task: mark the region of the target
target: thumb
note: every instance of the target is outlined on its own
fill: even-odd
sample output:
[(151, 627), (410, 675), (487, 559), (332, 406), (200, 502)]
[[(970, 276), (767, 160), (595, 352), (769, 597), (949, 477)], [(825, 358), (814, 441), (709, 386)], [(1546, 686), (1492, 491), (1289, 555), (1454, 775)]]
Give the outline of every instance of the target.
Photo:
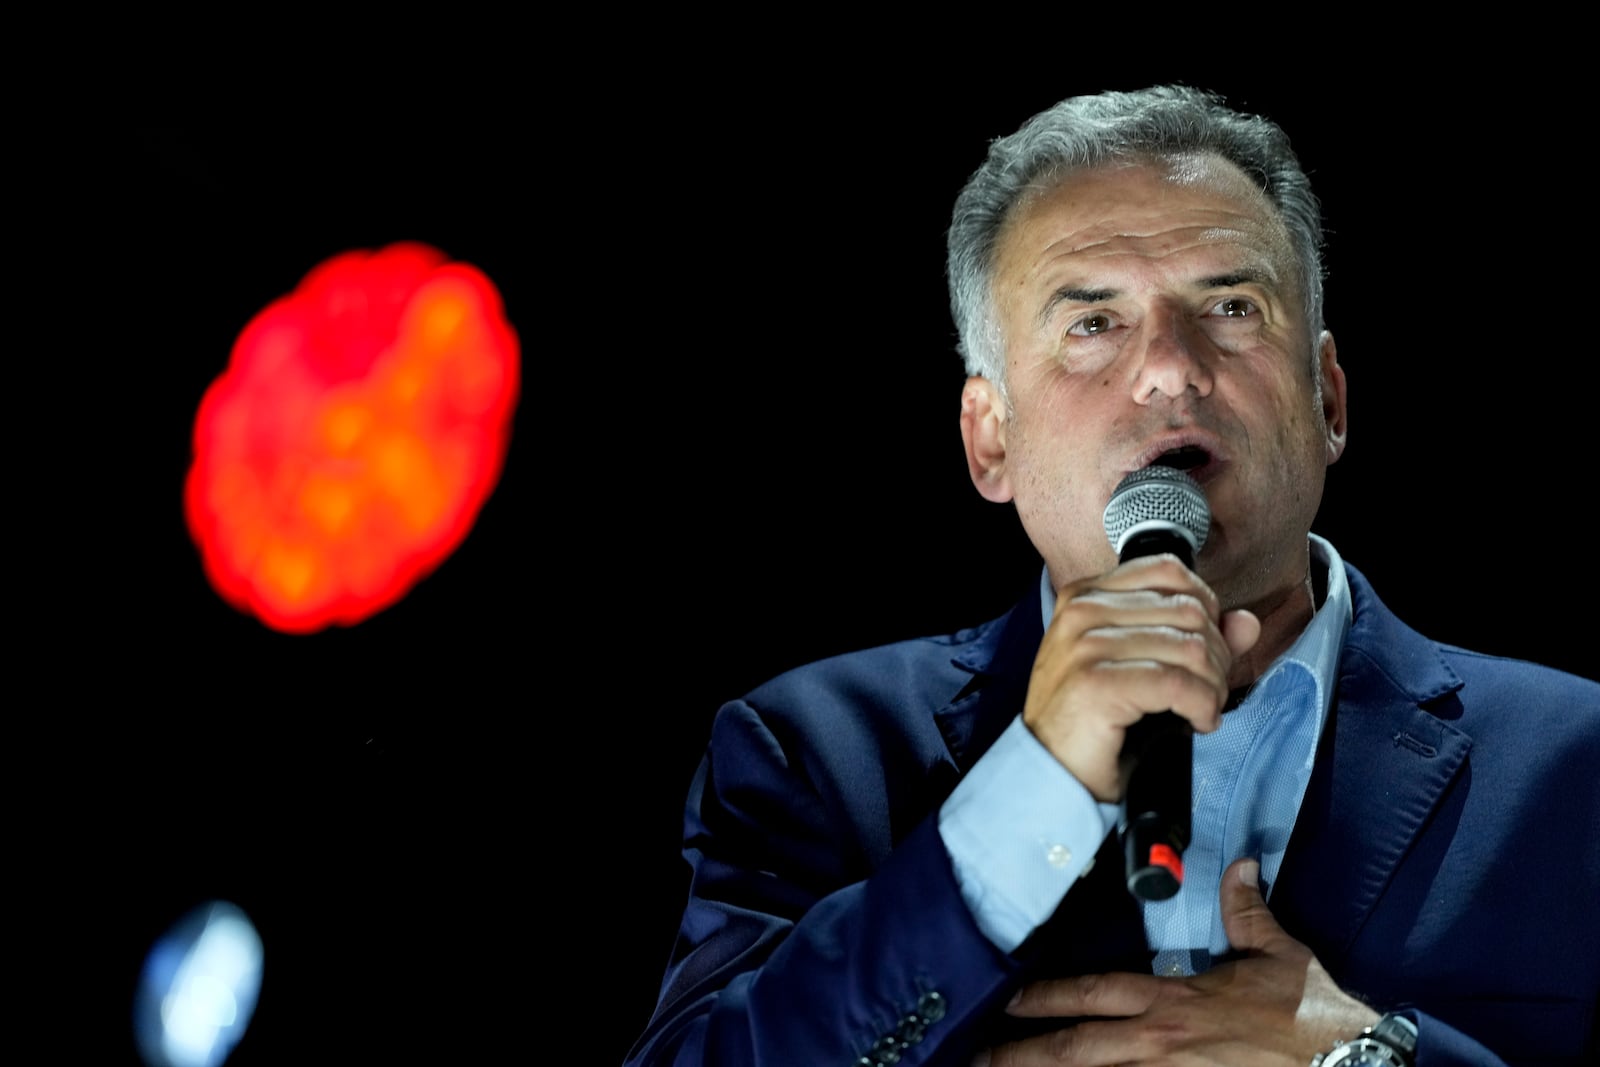
[(1255, 614), (1246, 609), (1236, 609), (1223, 614), (1220, 621), (1221, 632), (1230, 651), (1234, 657), (1240, 656), (1251, 649), (1258, 642), (1261, 632), (1261, 622)]
[(1224, 928), (1231, 946), (1238, 951), (1270, 953), (1296, 943), (1283, 930), (1268, 908), (1259, 888), (1259, 860), (1246, 857), (1231, 864), (1223, 876), (1220, 893), (1220, 904)]

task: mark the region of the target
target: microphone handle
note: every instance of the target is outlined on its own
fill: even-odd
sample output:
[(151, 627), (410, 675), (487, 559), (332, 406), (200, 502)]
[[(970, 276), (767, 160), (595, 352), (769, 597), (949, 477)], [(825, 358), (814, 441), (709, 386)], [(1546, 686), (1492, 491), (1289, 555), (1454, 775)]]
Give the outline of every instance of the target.
[(1124, 770), (1127, 823), (1122, 832), (1128, 890), (1137, 898), (1146, 901), (1166, 900), (1178, 892), (1183, 879), (1182, 854), (1190, 842), (1192, 797), (1192, 727), (1189, 722), (1169, 710), (1144, 716), (1127, 730), (1121, 757)]
[[(1127, 818), (1122, 835), (1128, 889), (1136, 898), (1146, 901), (1166, 900), (1178, 893), (1183, 879), (1182, 854), (1190, 842), (1192, 801), (1192, 725), (1172, 711), (1148, 714), (1127, 729), (1120, 758)], [(1130, 538), (1120, 554), (1121, 561), (1169, 551), (1193, 569), (1193, 553), (1188, 542), (1168, 531), (1159, 530)]]

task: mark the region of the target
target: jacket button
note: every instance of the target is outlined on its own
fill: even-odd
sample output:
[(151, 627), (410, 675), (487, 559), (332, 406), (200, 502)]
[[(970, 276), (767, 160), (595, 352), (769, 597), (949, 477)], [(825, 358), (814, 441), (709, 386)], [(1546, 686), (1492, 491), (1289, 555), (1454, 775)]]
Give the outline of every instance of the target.
[(926, 1029), (925, 1025), (918, 1015), (908, 1015), (901, 1022), (896, 1036), (902, 1048), (915, 1044), (921, 1041), (925, 1035)]

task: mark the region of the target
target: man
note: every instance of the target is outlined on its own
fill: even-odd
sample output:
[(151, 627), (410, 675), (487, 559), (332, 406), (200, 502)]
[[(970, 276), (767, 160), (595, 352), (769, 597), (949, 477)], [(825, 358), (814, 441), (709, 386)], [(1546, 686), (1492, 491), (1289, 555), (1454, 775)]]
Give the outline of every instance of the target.
[[(1276, 1064), (1574, 1062), (1595, 1056), (1600, 975), (1600, 855), (1576, 828), (1600, 826), (1600, 686), (1556, 671), (1437, 645), (1408, 630), (1312, 528), (1328, 467), (1345, 449), (1347, 383), (1321, 312), (1320, 219), (1309, 185), (1280, 130), (1195, 90), (1163, 88), (1066, 100), (997, 142), (958, 199), (949, 235), (949, 283), (967, 371), (960, 416), (971, 479), (988, 500), (1012, 503), (1046, 567), (1039, 589), (1001, 618), (966, 631), (830, 659), (787, 673), (723, 708), (689, 798), (684, 843), (694, 882), (656, 1012), (629, 1063), (968, 1064), (1199, 1062)], [(1149, 902), (1129, 895), (1122, 856), (1123, 741), (1132, 724), (1167, 709), (1193, 725), (1193, 834), (1177, 895)], [(1184, 468), (1203, 489), (1211, 524), (1192, 570), (1171, 554), (1120, 562), (1102, 522), (1109, 497), (1128, 474), (1156, 464)]]

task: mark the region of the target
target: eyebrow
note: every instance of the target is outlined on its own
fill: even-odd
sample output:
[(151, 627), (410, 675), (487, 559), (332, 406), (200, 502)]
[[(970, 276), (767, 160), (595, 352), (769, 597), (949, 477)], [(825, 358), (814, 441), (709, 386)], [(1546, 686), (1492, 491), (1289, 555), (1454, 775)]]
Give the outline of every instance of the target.
[[(1059, 304), (1066, 302), (1093, 304), (1112, 299), (1121, 294), (1120, 290), (1105, 288), (1090, 289), (1065, 286), (1054, 291), (1041, 309), (1037, 318), (1039, 323), (1045, 323)], [(1258, 284), (1271, 288), (1277, 281), (1272, 271), (1260, 268), (1250, 267), (1222, 274), (1199, 278), (1195, 284), (1195, 288), (1201, 290), (1228, 288), (1244, 284)]]
[(1056, 307), (1064, 302), (1091, 304), (1106, 301), (1118, 295), (1120, 291), (1113, 289), (1083, 289), (1070, 287), (1061, 287), (1053, 292), (1041, 308), (1035, 320), (1041, 326), (1048, 322)]
[(1276, 283), (1276, 278), (1270, 271), (1256, 268), (1246, 268), (1241, 270), (1199, 279), (1198, 288), (1205, 289), (1228, 288), (1244, 284), (1257, 284), (1270, 287)]

